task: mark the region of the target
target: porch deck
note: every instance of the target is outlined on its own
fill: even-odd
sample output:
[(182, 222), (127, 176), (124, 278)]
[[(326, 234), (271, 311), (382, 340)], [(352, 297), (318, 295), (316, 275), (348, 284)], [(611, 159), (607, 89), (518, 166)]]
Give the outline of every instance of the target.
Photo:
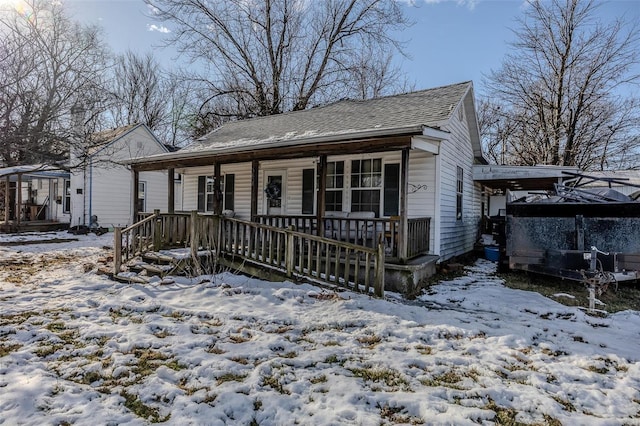
[[(319, 230), (315, 216), (259, 216), (255, 222), (220, 216), (185, 213), (161, 214), (155, 211), (152, 215), (145, 214), (139, 222), (125, 229), (115, 228), (115, 274), (120, 273), (121, 265), (134, 257), (150, 251), (176, 247), (189, 247), (194, 264), (194, 273), (202, 272), (205, 262), (202, 255), (203, 249), (217, 264), (271, 279), (277, 275), (373, 294), (380, 297), (384, 294), (385, 282), (385, 265), (394, 262), (398, 265), (407, 263), (407, 256), (399, 257), (403, 249), (398, 246), (398, 221), (387, 219), (340, 219), (336, 228), (329, 228), (329, 223), (336, 225), (335, 218), (325, 217)], [(415, 258), (428, 252), (429, 218), (409, 219), (410, 238), (404, 252)], [(404, 269), (395, 267), (395, 271)]]

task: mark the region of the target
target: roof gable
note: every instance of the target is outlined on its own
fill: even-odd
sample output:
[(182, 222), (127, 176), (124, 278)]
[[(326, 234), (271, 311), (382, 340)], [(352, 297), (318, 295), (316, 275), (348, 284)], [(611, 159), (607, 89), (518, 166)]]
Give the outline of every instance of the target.
[(144, 131), (150, 135), (151, 137), (165, 153), (168, 152), (167, 147), (158, 140), (150, 129), (144, 124), (133, 124), (129, 125), (123, 126), (117, 128), (91, 134), (89, 138), (89, 146), (86, 153), (90, 156), (94, 156), (105, 150), (108, 147), (112, 146), (127, 135), (137, 131)]
[(181, 152), (200, 151), (214, 151), (227, 148), (250, 145), (257, 147), (283, 141), (293, 142), (322, 137), (339, 139), (348, 134), (355, 134), (370, 131), (383, 132), (386, 128), (391, 135), (394, 130), (412, 127), (428, 126), (438, 128), (446, 122), (472, 86), (471, 81), (408, 93), (366, 100), (343, 100), (328, 105), (305, 110), (227, 123), (185, 148)]

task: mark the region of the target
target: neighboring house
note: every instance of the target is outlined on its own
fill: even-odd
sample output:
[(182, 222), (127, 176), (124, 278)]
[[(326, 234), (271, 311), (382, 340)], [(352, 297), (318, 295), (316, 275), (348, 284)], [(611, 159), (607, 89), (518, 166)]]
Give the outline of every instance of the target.
[[(83, 150), (71, 150), (70, 163), (72, 169), (70, 179), (64, 181), (64, 193), (66, 198), (64, 203), (65, 211), (71, 215), (71, 225), (91, 225), (91, 217), (96, 216), (100, 226), (109, 228), (131, 224), (134, 211), (152, 211), (156, 209), (167, 209), (167, 171), (158, 171), (141, 173), (137, 182), (133, 182), (130, 168), (122, 163), (132, 158), (167, 153), (167, 149), (153, 134), (145, 124), (135, 124), (92, 134)], [(133, 207), (134, 197), (137, 205)]]
[[(443, 260), (471, 251), (477, 238), (478, 225), (482, 214), (482, 188), (472, 180), (472, 165), (487, 163), (482, 156), (472, 82), (464, 82), (432, 89), (368, 100), (346, 100), (307, 110), (228, 123), (178, 152), (138, 158), (132, 162), (132, 169), (141, 175), (149, 170), (169, 170), (170, 175), (181, 173), (183, 193), (173, 198), (182, 198), (183, 209), (204, 212), (233, 211), (236, 218), (267, 222), (269, 217), (305, 216), (317, 218), (316, 224), (328, 217), (342, 216), (400, 221), (404, 230), (399, 239), (417, 238), (426, 240), (427, 253)], [(397, 256), (402, 263), (418, 253), (401, 253)], [(414, 221), (426, 221), (427, 225), (410, 229)]]
[(65, 200), (64, 193), (64, 182), (68, 181), (70, 174), (57, 167), (38, 164), (0, 168), (0, 221), (3, 221), (7, 230), (19, 230), (21, 224), (37, 222), (41, 225), (47, 222), (54, 224), (64, 224), (69, 222), (69, 215), (64, 213)]

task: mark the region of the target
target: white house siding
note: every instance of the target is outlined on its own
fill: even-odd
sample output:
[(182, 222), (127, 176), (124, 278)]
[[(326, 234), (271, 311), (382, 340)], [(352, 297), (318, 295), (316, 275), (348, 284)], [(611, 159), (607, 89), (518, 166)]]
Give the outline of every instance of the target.
[(284, 210), (281, 214), (292, 215), (298, 215), (302, 214), (302, 170), (312, 168), (316, 171), (316, 163), (315, 158), (302, 158), (304, 159), (265, 161), (260, 163), (260, 168), (258, 188), (258, 214), (266, 214), (266, 201), (264, 191), (266, 186), (265, 175), (269, 172), (276, 172), (280, 171), (285, 172), (284, 178), (286, 183), (286, 187), (284, 191)]
[[(235, 217), (243, 219), (249, 219), (251, 214), (251, 163), (225, 164), (221, 166), (221, 175), (231, 174), (235, 174), (234, 199), (234, 205)], [(210, 176), (214, 174), (213, 166), (205, 166), (186, 169), (183, 171), (182, 184), (182, 204), (183, 210), (188, 211), (197, 210), (198, 206), (198, 176)]]
[[(309, 157), (300, 159), (261, 161), (259, 166), (258, 181), (258, 214), (266, 214), (266, 202), (264, 192), (266, 175), (271, 172), (282, 172), (286, 183), (283, 215), (300, 215), (302, 211), (302, 169), (317, 169), (317, 158)], [(432, 154), (413, 149), (410, 153), (409, 180), (409, 217), (435, 217), (435, 182), (434, 178), (435, 158)], [(235, 173), (235, 208), (236, 218), (250, 219), (251, 193), (251, 163), (221, 165), (221, 174)], [(384, 164), (401, 162), (401, 153), (397, 151), (372, 154), (329, 156), (327, 161), (345, 161), (345, 176), (343, 192), (343, 210), (350, 211), (351, 199), (350, 175), (352, 159), (381, 158), (384, 171)], [(182, 170), (182, 199), (184, 210), (197, 210), (198, 176), (213, 175), (213, 165)]]
[(234, 208), (235, 216), (242, 219), (249, 220), (251, 215), (251, 163), (240, 163), (236, 164), (221, 165), (221, 175), (231, 174), (235, 174), (234, 189)]
[(408, 200), (408, 218), (423, 217), (431, 217), (431, 222), (429, 240), (429, 246), (432, 252), (435, 245), (435, 239), (434, 224), (436, 216), (436, 156), (426, 152), (418, 150), (411, 150), (409, 155)]
[[(439, 156), (440, 166), (440, 221), (439, 225), (440, 237), (440, 259), (445, 260), (471, 251), (476, 237), (480, 215), (480, 187), (474, 184), (472, 177), (472, 166), (474, 158), (466, 120), (460, 120), (455, 112), (445, 128), (452, 134), (450, 140), (441, 143)], [(457, 170), (458, 166), (463, 168), (463, 193), (462, 220), (456, 220), (456, 196)]]
[(89, 182), (87, 188), (87, 199), (89, 202), (86, 207), (86, 212), (87, 218), (85, 224), (89, 225), (89, 219), (90, 215), (96, 215), (98, 218), (98, 223), (103, 227), (126, 226), (131, 223), (132, 213), (131, 205), (132, 201), (132, 197), (131, 188), (133, 184), (131, 172), (123, 166), (112, 166), (108, 168), (95, 167), (87, 171), (89, 178)]
[(151, 212), (156, 209), (165, 212), (168, 208), (168, 173), (165, 171), (159, 171), (155, 172), (140, 172), (139, 177), (139, 181), (146, 183), (145, 206), (145, 212)]
[(185, 169), (180, 171), (182, 174), (182, 206), (184, 211), (188, 211), (197, 210), (198, 204), (197, 205), (198, 187), (198, 176), (214, 175), (213, 166), (205, 166), (203, 167), (196, 167)]
[[(90, 157), (90, 165), (84, 170), (77, 170), (72, 173), (71, 182), (71, 207), (73, 219), (72, 225), (82, 224), (90, 225), (90, 217), (96, 214), (100, 225), (105, 227), (124, 226), (132, 223), (132, 187), (133, 183), (132, 174), (129, 168), (117, 164), (117, 162), (135, 157), (147, 156), (167, 152), (162, 147), (144, 126), (139, 126), (118, 138)], [(166, 211), (168, 195), (168, 179), (165, 171), (139, 173), (139, 180), (146, 183), (146, 210), (151, 211), (156, 208)]]

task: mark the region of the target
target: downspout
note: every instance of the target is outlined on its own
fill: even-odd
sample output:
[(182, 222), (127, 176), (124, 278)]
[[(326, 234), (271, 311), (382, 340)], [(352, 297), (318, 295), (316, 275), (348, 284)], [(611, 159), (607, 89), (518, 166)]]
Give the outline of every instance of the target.
[(92, 160), (90, 160), (89, 165), (89, 190), (88, 194), (89, 204), (89, 227), (91, 227), (92, 223), (92, 180), (93, 164)]
[(434, 208), (435, 212), (434, 223), (434, 243), (433, 254), (437, 255), (441, 255), (441, 222), (442, 218), (441, 203), (442, 190), (441, 167), (441, 155), (435, 155), (435, 193)]

